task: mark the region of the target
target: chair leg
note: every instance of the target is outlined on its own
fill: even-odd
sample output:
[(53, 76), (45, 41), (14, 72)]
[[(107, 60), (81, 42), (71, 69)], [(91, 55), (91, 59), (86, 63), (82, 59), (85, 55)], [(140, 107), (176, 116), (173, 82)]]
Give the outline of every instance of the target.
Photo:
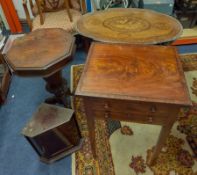
[(32, 29), (32, 23), (29, 12), (27, 6), (27, 1), (25, 0), (23, 0), (23, 6), (25, 13), (28, 25), (30, 29), (31, 32)]
[(41, 5), (39, 0), (35, 0), (36, 4), (38, 8), (39, 16), (40, 14), (40, 24), (43, 25), (44, 23), (44, 16), (42, 10)]
[(70, 20), (70, 22), (74, 21), (72, 20), (72, 16), (70, 12), (70, 8), (68, 0), (65, 0), (65, 5), (68, 15), (68, 16)]

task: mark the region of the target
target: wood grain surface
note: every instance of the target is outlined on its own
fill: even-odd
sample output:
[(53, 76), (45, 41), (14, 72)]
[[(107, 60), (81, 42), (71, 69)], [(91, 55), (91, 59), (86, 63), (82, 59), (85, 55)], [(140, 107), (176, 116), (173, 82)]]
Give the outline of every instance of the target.
[(176, 50), (176, 48), (171, 46), (151, 46), (120, 44), (115, 44), (93, 43), (90, 49), (87, 61), (83, 73), (76, 91), (76, 95), (95, 97), (129, 100), (151, 102), (157, 102), (174, 104), (185, 105), (190, 105), (191, 103), (189, 98), (184, 76)]
[(36, 69), (41, 69), (51, 65), (51, 64), (55, 64), (61, 60), (66, 58), (70, 53), (73, 46), (74, 39), (72, 35), (68, 34), (65, 30), (56, 28), (52, 29), (39, 29), (32, 32), (23, 37), (19, 38), (14, 41), (12, 46), (10, 50), (8, 51), (7, 56), (7, 60), (8, 62), (14, 70), (19, 68), (23, 69), (27, 69), (31, 68)]
[(108, 10), (91, 13), (85, 15), (77, 22), (76, 29), (80, 34), (93, 39), (97, 41), (117, 43), (122, 43), (141, 44), (139, 43), (148, 44), (155, 44), (169, 42), (174, 40), (180, 36), (182, 32), (182, 25), (174, 18), (151, 10), (128, 8), (130, 9), (120, 8), (115, 9), (108, 9)]

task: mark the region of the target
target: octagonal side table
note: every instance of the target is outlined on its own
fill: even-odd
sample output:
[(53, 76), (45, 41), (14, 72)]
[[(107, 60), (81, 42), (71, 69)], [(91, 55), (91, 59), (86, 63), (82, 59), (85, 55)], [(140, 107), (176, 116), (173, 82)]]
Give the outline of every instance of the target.
[(6, 56), (7, 62), (13, 70), (16, 75), (23, 76), (39, 76), (43, 77), (46, 82), (46, 90), (54, 94), (54, 97), (46, 99), (45, 102), (52, 104), (57, 103), (63, 104), (64, 106), (68, 106), (68, 104), (66, 96), (70, 94), (69, 90), (67, 86), (66, 81), (62, 76), (62, 69), (72, 57), (75, 50), (75, 38), (64, 30), (59, 28), (53, 28), (49, 29), (39, 29), (32, 32), (22, 37), (16, 39), (13, 43), (11, 47)]

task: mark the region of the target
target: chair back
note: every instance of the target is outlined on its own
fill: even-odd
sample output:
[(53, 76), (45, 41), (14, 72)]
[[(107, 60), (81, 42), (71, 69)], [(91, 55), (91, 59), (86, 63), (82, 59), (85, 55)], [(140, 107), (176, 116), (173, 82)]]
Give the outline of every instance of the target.
[(57, 11), (62, 9), (65, 8), (65, 0), (43, 0), (43, 3), (41, 4), (43, 8), (43, 12)]
[[(40, 7), (43, 13), (44, 12), (52, 12), (61, 10), (67, 7), (65, 5), (65, 0), (36, 0), (39, 1)], [(80, 10), (80, 5), (79, 0), (68, 0), (69, 6), (74, 9), (80, 11), (81, 9)], [(39, 13), (38, 10), (37, 4), (35, 3), (32, 7), (32, 9), (31, 9), (34, 16), (35, 16)]]

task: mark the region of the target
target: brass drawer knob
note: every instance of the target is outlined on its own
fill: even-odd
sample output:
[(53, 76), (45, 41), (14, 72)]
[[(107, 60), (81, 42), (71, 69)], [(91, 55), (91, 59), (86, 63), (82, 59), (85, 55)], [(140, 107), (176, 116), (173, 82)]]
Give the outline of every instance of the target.
[(109, 109), (109, 104), (107, 103), (104, 104), (104, 109)]
[(153, 113), (155, 113), (157, 110), (156, 106), (151, 106), (150, 111)]
[(111, 118), (110, 117), (110, 113), (109, 112), (105, 112), (105, 117), (104, 115), (105, 119)]
[(151, 116), (148, 117), (148, 122), (151, 123), (153, 122), (153, 117)]

